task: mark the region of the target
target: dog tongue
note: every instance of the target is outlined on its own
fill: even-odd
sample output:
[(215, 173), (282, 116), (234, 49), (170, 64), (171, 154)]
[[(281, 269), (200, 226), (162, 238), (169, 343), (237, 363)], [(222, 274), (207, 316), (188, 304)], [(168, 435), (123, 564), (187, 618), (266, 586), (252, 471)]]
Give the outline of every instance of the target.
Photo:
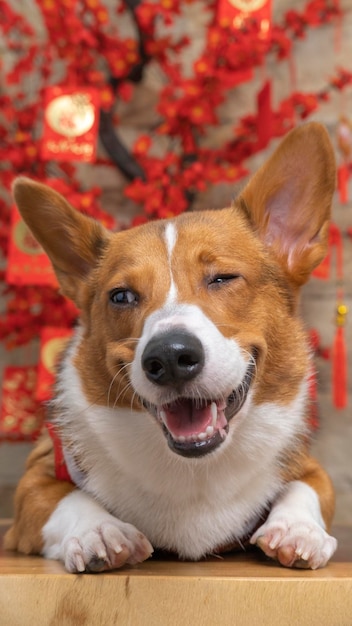
[(175, 437), (195, 435), (205, 432), (208, 426), (213, 426), (214, 431), (225, 427), (227, 423), (224, 413), (225, 403), (218, 404), (213, 401), (199, 407), (191, 399), (180, 399), (173, 404), (165, 406), (160, 413), (160, 415), (170, 433)]

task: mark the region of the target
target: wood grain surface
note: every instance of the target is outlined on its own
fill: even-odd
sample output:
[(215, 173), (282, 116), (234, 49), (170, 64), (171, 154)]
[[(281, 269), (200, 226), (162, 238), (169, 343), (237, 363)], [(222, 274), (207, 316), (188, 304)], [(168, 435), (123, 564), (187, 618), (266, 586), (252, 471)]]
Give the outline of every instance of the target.
[(66, 573), (62, 565), (54, 561), (5, 552), (0, 552), (0, 622), (1, 626), (189, 626), (352, 626), (352, 528), (342, 527), (335, 530), (339, 540), (339, 551), (327, 567), (316, 571), (286, 569), (266, 560), (256, 550), (228, 556), (223, 559), (212, 558), (198, 563), (182, 562), (161, 556), (134, 567), (129, 567), (109, 573), (75, 575)]

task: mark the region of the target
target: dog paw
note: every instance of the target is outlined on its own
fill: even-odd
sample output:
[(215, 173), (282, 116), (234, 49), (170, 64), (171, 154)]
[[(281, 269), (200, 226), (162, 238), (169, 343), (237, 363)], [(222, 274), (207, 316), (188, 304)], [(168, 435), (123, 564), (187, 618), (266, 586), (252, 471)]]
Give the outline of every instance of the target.
[(290, 522), (284, 518), (272, 520), (268, 519), (254, 534), (250, 539), (250, 543), (256, 545), (269, 557), (278, 560), (280, 564), (286, 567), (291, 567), (317, 569), (325, 566), (335, 551), (337, 546), (337, 542), (335, 538), (331, 536), (317, 523), (311, 520), (294, 521)]
[(98, 572), (120, 568), (126, 564), (134, 565), (143, 561), (150, 557), (153, 552), (153, 547), (143, 534), (131, 525), (113, 518), (109, 521), (104, 521), (94, 527), (86, 528), (76, 536), (72, 536), (65, 541), (62, 556), (67, 570), (74, 573), (89, 572)]

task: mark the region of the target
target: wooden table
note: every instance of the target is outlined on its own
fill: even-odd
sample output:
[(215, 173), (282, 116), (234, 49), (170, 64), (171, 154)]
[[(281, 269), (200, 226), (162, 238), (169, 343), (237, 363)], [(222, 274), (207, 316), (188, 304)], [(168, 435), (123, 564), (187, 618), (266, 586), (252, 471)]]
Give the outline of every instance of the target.
[(246, 626), (352, 626), (352, 528), (335, 528), (339, 543), (338, 552), (327, 567), (318, 571), (288, 570), (268, 561), (255, 550), (218, 559), (213, 558), (199, 563), (180, 562), (170, 559), (153, 559), (140, 565), (109, 573), (75, 575), (66, 573), (61, 564), (38, 557), (31, 557), (5, 552), (0, 552), (0, 626)]

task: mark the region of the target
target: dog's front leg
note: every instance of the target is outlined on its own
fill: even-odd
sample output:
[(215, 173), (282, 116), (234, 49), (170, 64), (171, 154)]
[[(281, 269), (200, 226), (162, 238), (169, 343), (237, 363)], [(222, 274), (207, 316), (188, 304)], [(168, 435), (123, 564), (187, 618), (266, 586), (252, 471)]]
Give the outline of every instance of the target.
[(121, 567), (126, 563), (133, 564), (147, 559), (153, 551), (151, 544), (134, 526), (122, 522), (111, 515), (91, 497), (78, 489), (72, 483), (55, 479), (52, 442), (47, 434), (37, 444), (27, 461), (27, 469), (17, 488), (15, 496), (15, 514), (13, 524), (6, 534), (4, 540), (4, 549), (15, 550), (28, 554), (41, 554), (46, 557), (63, 561), (67, 569), (72, 572), (99, 571)]
[(334, 503), (333, 493), (329, 479), (320, 466), (311, 459), (307, 459), (307, 471), (299, 479), (288, 483), (284, 491), (274, 504), (266, 521), (251, 537), (250, 542), (261, 548), (268, 557), (276, 559), (284, 566), (316, 569), (320, 567), (324, 567), (336, 550), (337, 542), (326, 530), (329, 526), (333, 511)]
[(126, 564), (135, 564), (143, 561), (152, 555), (153, 549), (147, 538), (132, 525), (121, 521), (110, 514), (90, 496), (80, 490), (76, 489), (61, 500), (43, 528), (43, 534), (44, 544), (42, 552), (45, 557), (63, 561), (67, 570), (71, 572), (95, 572), (119, 568)]

